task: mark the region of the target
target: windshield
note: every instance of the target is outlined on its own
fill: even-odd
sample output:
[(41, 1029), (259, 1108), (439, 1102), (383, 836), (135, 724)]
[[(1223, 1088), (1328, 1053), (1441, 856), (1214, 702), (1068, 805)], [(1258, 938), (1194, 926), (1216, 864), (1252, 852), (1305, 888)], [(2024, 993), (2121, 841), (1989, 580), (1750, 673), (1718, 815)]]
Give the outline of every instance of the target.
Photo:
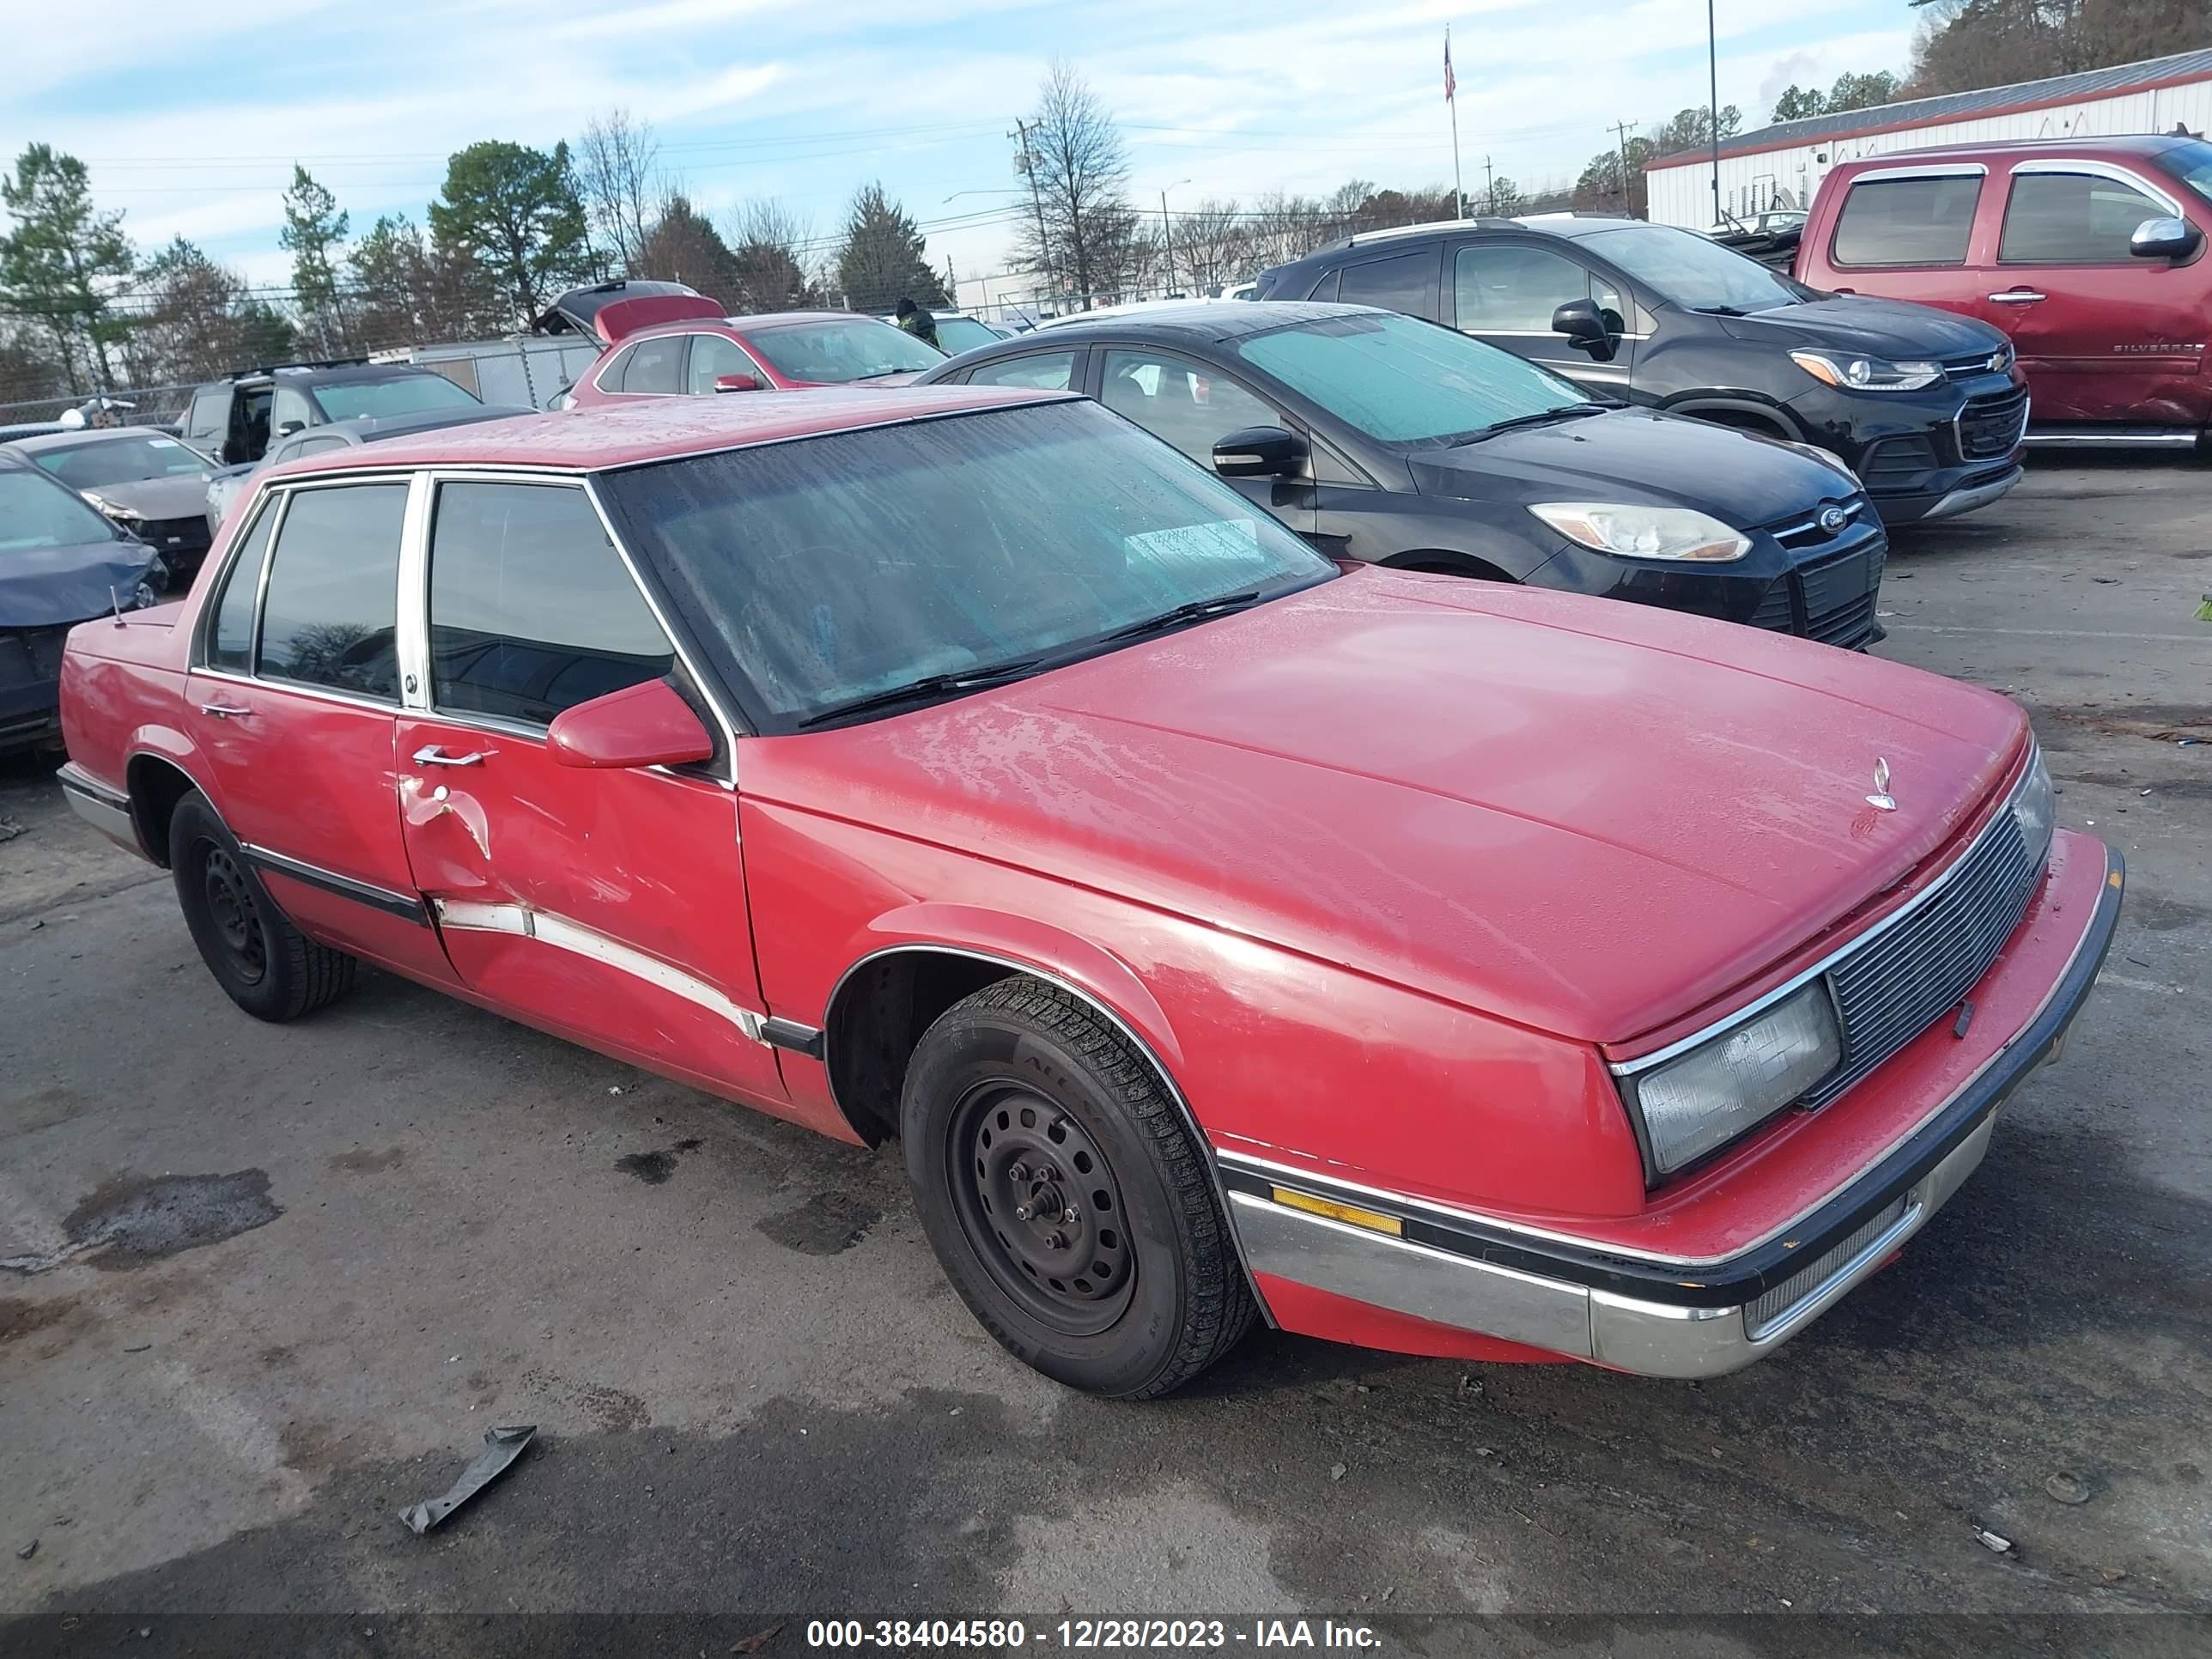
[(937, 317), (934, 323), (939, 345), (948, 353), (957, 355), (976, 347), (995, 343), (1003, 337), (981, 322), (966, 317)]
[(176, 440), (155, 434), (89, 441), (73, 447), (41, 449), (31, 457), (42, 470), (76, 489), (95, 489), (102, 486), (172, 476), (198, 476), (216, 465), (208, 457)]
[(1500, 422), (1587, 404), (1589, 399), (1570, 383), (1510, 354), (1438, 325), (1391, 313), (1361, 312), (1344, 313), (1250, 337), (1237, 345), (1238, 356), (1287, 387), (1381, 442), (1426, 447), (1465, 441)]
[(1266, 599), (1329, 578), (1334, 568), (1280, 524), (1162, 443), (1086, 401), (1070, 400), (844, 433), (677, 460), (604, 476), (599, 486), (630, 544), (647, 556), (747, 714), (766, 731), (791, 731), (825, 710), (936, 675), (981, 671), (1036, 657), (1065, 660), (1110, 647), (1108, 636), (1188, 604), (1255, 594)]
[(1580, 238), (1583, 246), (1674, 304), (1693, 310), (1759, 311), (1802, 302), (1810, 293), (1750, 258), (1693, 233), (1671, 227), (1637, 223)]
[(0, 553), (118, 540), (116, 530), (78, 495), (30, 472), (0, 462)]
[(444, 409), (481, 407), (481, 400), (452, 380), (436, 374), (421, 373), (386, 379), (336, 381), (314, 386), (313, 393), (331, 422), (372, 416), (383, 416)]
[(747, 335), (747, 342), (787, 379), (811, 383), (842, 384), (890, 374), (921, 372), (945, 360), (945, 355), (897, 327), (872, 318), (855, 317), (766, 329)]
[(2205, 202), (2212, 202), (2212, 143), (2200, 139), (2175, 145), (2162, 153), (2158, 159), (2165, 169)]

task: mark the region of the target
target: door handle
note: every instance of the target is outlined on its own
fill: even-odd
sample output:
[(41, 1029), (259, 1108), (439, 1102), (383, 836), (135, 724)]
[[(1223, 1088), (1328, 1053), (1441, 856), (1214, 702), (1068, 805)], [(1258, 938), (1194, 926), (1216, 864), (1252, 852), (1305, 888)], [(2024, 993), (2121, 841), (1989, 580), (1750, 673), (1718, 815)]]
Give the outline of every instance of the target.
[(495, 751), (478, 750), (460, 756), (447, 756), (440, 745), (423, 746), (414, 753), (411, 759), (416, 766), (437, 766), (457, 767), (479, 765)]
[(255, 711), (248, 707), (216, 703), (200, 705), (201, 712), (217, 719), (239, 718), (251, 717)]
[(1991, 302), (2010, 304), (2029, 304), (2043, 301), (2046, 296), (2042, 293), (2030, 289), (2017, 289), (1992, 294), (1987, 296)]

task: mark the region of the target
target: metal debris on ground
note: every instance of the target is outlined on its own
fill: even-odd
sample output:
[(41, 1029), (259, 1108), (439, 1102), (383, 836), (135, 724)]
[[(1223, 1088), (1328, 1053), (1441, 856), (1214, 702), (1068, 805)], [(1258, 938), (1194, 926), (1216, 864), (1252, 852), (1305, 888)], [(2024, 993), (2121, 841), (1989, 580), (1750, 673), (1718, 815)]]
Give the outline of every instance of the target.
[(1976, 1527), (1975, 1533), (1978, 1540), (1992, 1552), (2002, 1554), (2012, 1552), (2014, 1546), (2011, 1540), (1985, 1528)]
[(0, 818), (0, 842), (7, 842), (27, 832), (27, 826), (20, 823), (11, 818)]
[(484, 1433), (485, 1449), (468, 1465), (445, 1494), (415, 1504), (401, 1512), (400, 1519), (418, 1536), (434, 1528), (507, 1470), (532, 1441), (537, 1431), (533, 1425), (495, 1426)]
[(783, 1625), (780, 1622), (732, 1643), (730, 1651), (738, 1654), (750, 1654), (757, 1651), (780, 1632)]
[(19, 1548), (15, 1553), (18, 1559), (28, 1560), (36, 1553), (40, 1540), (35, 1538)]
[(2091, 1493), (2087, 1482), (2070, 1472), (2062, 1470), (2055, 1472), (2047, 1478), (2044, 1485), (2047, 1492), (2055, 1501), (2071, 1505), (2088, 1502)]
[(1340, 1481), (1346, 1472), (1346, 1466), (1342, 1463), (1336, 1463), (1332, 1466), (1328, 1474), (1332, 1482)]

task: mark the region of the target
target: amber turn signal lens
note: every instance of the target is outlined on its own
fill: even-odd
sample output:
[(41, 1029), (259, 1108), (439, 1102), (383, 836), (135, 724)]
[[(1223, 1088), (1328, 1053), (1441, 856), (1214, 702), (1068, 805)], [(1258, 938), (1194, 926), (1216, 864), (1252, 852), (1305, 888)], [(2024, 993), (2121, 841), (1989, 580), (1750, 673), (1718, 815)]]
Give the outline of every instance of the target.
[(1364, 1229), (1394, 1236), (1402, 1236), (1402, 1223), (1397, 1218), (1280, 1187), (1271, 1187), (1272, 1198), (1279, 1204)]

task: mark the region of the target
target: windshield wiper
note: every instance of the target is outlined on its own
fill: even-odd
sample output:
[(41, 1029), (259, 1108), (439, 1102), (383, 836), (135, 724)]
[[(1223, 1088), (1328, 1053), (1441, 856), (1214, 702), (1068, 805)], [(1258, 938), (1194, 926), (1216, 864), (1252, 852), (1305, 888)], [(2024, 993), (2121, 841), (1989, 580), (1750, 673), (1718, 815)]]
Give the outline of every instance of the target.
[(919, 369), (902, 369), (896, 367), (854, 377), (851, 383), (857, 384), (880, 379), (901, 373), (921, 373)]
[(1018, 679), (1038, 667), (1044, 659), (1032, 656), (990, 665), (967, 668), (926, 676), (904, 685), (858, 697), (807, 715), (796, 723), (802, 728), (881, 708), (886, 708), (943, 693), (979, 690)]
[(1103, 636), (1104, 641), (1119, 641), (1166, 629), (1187, 622), (1195, 621), (1238, 610), (1258, 601), (1261, 595), (1255, 591), (1186, 603), (1164, 613), (1118, 629)]
[(1611, 405), (1593, 402), (1585, 402), (1555, 408), (1499, 421), (1480, 429), (1461, 441), (1472, 444), (1504, 431), (1553, 423), (1602, 412)]

